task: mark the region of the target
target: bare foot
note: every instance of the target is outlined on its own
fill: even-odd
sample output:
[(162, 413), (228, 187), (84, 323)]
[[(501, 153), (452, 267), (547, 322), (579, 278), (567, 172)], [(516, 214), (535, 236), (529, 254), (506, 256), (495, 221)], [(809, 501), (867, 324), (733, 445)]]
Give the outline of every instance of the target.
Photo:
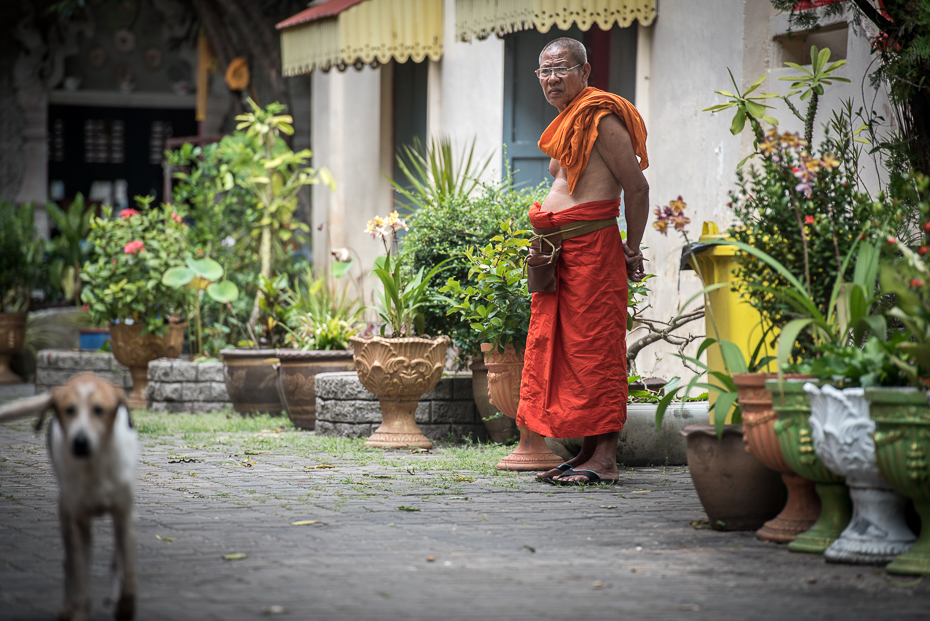
[[(584, 438), (581, 451), (573, 458), (564, 463), (572, 467), (586, 462), (593, 454), (595, 447), (595, 436)], [(565, 470), (565, 468), (552, 468), (546, 472), (538, 473), (536, 477), (538, 481), (545, 481), (561, 475)]]
[[(616, 482), (619, 478), (619, 472), (616, 461), (616, 451), (619, 432), (612, 432), (591, 437), (594, 442), (594, 450), (588, 459), (573, 464), (573, 470), (589, 470), (595, 472), (603, 482)], [(567, 474), (554, 477), (557, 482), (585, 483), (593, 479), (582, 472), (577, 474)]]

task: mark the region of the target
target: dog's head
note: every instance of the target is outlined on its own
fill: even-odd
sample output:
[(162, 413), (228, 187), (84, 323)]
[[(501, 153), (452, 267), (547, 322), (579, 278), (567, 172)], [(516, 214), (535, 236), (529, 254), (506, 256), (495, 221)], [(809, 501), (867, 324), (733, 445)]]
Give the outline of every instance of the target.
[(73, 377), (64, 385), (56, 387), (49, 393), (20, 400), (0, 408), (0, 421), (35, 415), (39, 416), (36, 427), (40, 427), (47, 412), (52, 410), (61, 427), (69, 450), (77, 457), (88, 457), (94, 454), (111, 433), (120, 408), (127, 408), (125, 393), (121, 389), (90, 373), (83, 373)]

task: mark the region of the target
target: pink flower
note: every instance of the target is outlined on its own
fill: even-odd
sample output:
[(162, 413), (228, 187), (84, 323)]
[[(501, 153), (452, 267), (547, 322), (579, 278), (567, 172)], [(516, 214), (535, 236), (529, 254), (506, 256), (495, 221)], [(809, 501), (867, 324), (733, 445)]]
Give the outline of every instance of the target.
[(919, 287), (923, 286), (924, 282), (919, 278), (915, 277), (909, 283), (912, 288), (919, 288)]
[(887, 241), (888, 244), (895, 244), (899, 241), (894, 237), (892, 236), (889, 236), (886, 241)]
[(124, 254), (135, 254), (144, 250), (145, 248), (144, 242), (139, 240), (135, 240), (126, 244), (124, 248)]
[(809, 215), (805, 217), (805, 224), (813, 224), (814, 222), (814, 217), (810, 215)]
[(126, 220), (139, 213), (138, 211), (130, 208), (121, 211), (120, 214), (121, 219)]
[(176, 221), (174, 222), (181, 223), (182, 219), (177, 212), (172, 212), (171, 217)]

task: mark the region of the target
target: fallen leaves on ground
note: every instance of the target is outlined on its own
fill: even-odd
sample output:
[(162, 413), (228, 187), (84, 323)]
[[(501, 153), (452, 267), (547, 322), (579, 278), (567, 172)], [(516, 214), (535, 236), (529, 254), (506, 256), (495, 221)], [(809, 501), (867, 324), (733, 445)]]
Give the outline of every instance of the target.
[(650, 490), (634, 490), (629, 493), (649, 493), (652, 491)]
[(614, 505), (600, 505), (600, 508), (607, 509), (615, 509), (618, 507)]
[(310, 466), (305, 466), (305, 469), (311, 470), (314, 469), (332, 469), (336, 468), (336, 466), (328, 464), (316, 464), (318, 465)]
[(233, 553), (227, 554), (222, 556), (223, 560), (230, 561), (241, 560), (245, 559), (249, 556), (244, 553)]
[(454, 479), (453, 480), (457, 482), (473, 482), (476, 480), (475, 479), (471, 477), (461, 476), (457, 476), (452, 478)]
[(421, 511), (421, 509), (412, 507), (408, 507), (402, 505), (397, 507), (397, 510), (404, 511), (410, 511), (412, 512)]
[(174, 539), (176, 538), (167, 536), (156, 535), (156, 539), (162, 541), (168, 542), (172, 542), (176, 540)]
[(709, 520), (697, 520), (689, 522), (689, 526), (695, 529), (705, 529), (709, 528)]
[(176, 455), (168, 455), (168, 463), (195, 463), (202, 462), (204, 459), (196, 458), (192, 458), (185, 454), (180, 456)]
[(427, 562), (435, 562), (435, 560), (436, 560), (434, 556), (427, 556), (426, 559)]
[(592, 588), (596, 590), (601, 589), (605, 586), (603, 581), (597, 580), (592, 583)]
[(431, 453), (430, 449), (428, 449), (417, 447), (410, 447), (410, 453), (416, 454), (421, 453)]
[(319, 525), (325, 525), (324, 521), (318, 520), (305, 520), (301, 521), (290, 522), (292, 526), (298, 526)]

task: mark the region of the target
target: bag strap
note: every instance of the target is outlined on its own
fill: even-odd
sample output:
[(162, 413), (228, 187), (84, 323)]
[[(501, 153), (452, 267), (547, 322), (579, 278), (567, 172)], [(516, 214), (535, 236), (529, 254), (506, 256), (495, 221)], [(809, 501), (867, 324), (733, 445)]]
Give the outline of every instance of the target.
[(561, 227), (556, 227), (544, 229), (533, 229), (534, 235), (530, 238), (530, 242), (538, 240), (544, 240), (551, 246), (555, 247), (547, 238), (560, 235), (562, 240), (568, 239), (609, 227), (617, 225), (616, 217), (594, 221), (584, 221)]

